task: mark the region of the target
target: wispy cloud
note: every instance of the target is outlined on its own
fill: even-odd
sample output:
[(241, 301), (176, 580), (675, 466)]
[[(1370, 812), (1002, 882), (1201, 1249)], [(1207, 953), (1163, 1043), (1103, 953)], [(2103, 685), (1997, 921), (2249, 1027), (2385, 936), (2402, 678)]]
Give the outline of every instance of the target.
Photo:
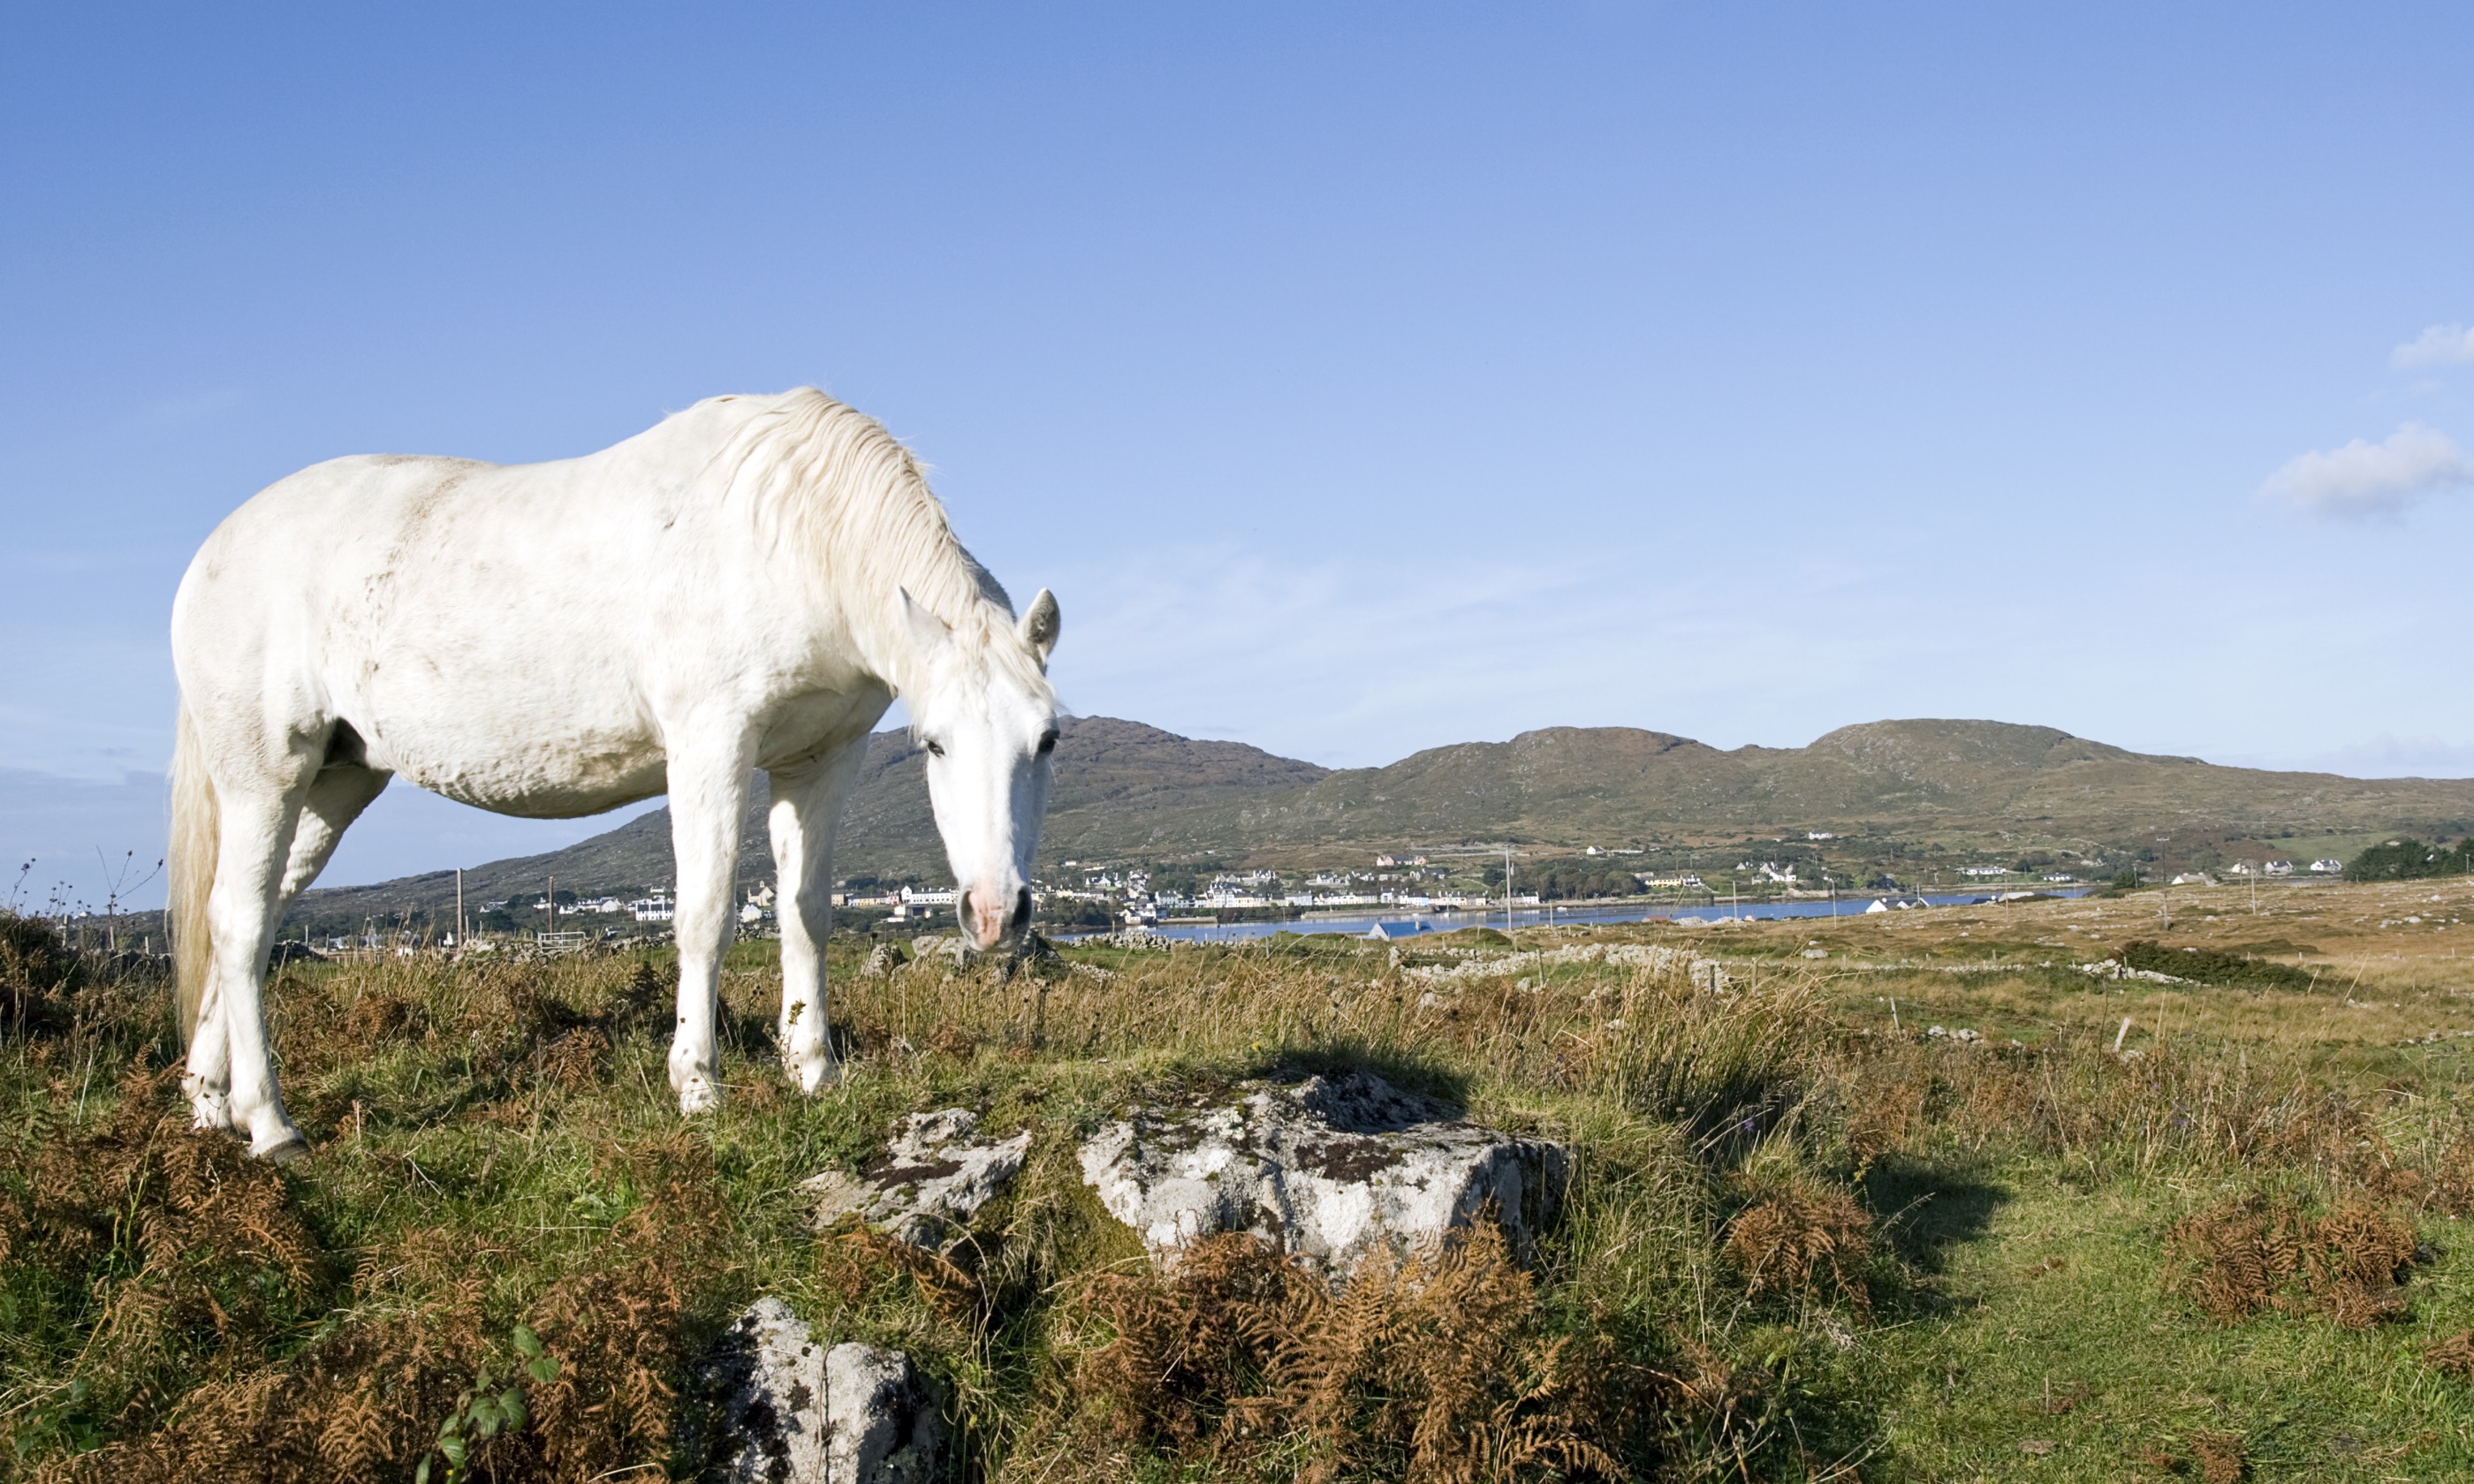
[(2474, 363), (2474, 327), (2453, 324), (2436, 324), (2428, 327), (2417, 338), (2393, 347), (2390, 356), (2391, 365), (2400, 370), (2429, 370), (2451, 366)]
[[(1852, 605), (1883, 631), (1916, 629), (1932, 611), (1883, 573), (1851, 566), (1783, 569), (1766, 548), (1750, 542), (1645, 567), (1637, 552), (1570, 550), (1551, 562), (1433, 554), (1395, 560), (1388, 550), (1293, 552), (1276, 559), (1174, 548), (1065, 574), (1077, 597), (1056, 671), (1067, 699), (1081, 712), (1130, 717), (1190, 734), (1239, 740), (1337, 767), (1389, 763), (1421, 747), (1491, 738), (1549, 725), (1629, 725), (1683, 732), (1724, 747), (1751, 740), (1789, 746), (1883, 706), (1924, 706), (1893, 690), (1921, 668), (1913, 651), (1856, 644), (1818, 664), (1807, 600)], [(1782, 580), (1801, 596), (1794, 604), (1771, 600)]]
[(2391, 518), (2423, 497), (2474, 483), (2474, 463), (2444, 433), (2410, 422), (2380, 443), (2358, 439), (2333, 450), (2303, 453), (2278, 469), (2259, 488), (2261, 497), (2322, 518)]

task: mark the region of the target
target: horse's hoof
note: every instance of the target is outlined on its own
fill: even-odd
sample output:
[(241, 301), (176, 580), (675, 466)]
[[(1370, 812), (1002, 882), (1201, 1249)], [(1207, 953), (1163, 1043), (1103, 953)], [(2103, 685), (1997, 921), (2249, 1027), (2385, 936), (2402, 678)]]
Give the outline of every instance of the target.
[(793, 1068), (795, 1079), (803, 1093), (813, 1096), (840, 1080), (844, 1068), (838, 1059), (823, 1059), (814, 1063)]
[(254, 1156), (279, 1166), (292, 1164), (307, 1158), (311, 1151), (304, 1138), (296, 1134), (263, 1150), (253, 1150)]
[(679, 1105), (682, 1115), (692, 1115), (713, 1111), (718, 1106), (720, 1101), (717, 1091), (707, 1079), (699, 1076), (687, 1078), (679, 1089)]

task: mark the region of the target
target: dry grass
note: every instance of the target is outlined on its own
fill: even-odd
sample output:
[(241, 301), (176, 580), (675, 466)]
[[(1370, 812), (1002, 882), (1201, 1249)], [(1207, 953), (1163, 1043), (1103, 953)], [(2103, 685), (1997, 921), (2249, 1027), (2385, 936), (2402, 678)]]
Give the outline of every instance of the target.
[(2189, 1444), (2200, 1484), (2240, 1484), (2247, 1475), (2247, 1451), (2244, 1438), (2236, 1434), (2212, 1430), (2201, 1430), (2192, 1435)]
[(1875, 1254), (1871, 1214), (1849, 1193), (1807, 1178), (1744, 1209), (1731, 1223), (1722, 1249), (1753, 1296), (1776, 1292), (1801, 1300), (1840, 1297), (1860, 1314), (1871, 1311), (1870, 1295), (1862, 1274)]
[(2238, 1323), (2269, 1306), (2316, 1310), (2356, 1329), (2405, 1317), (2407, 1304), (2398, 1292), (2415, 1259), (2417, 1241), (2413, 1228), (2363, 1196), (2352, 1198), (2321, 1215), (2311, 1215), (2292, 1200), (2253, 1193), (2187, 1216), (2172, 1227), (2166, 1245), (2175, 1285), (2203, 1312), (2221, 1324)]
[(2474, 1381), (2474, 1330), (2462, 1330), (2455, 1334), (2426, 1347), (2423, 1353), (2424, 1362), (2434, 1369), (2462, 1380)]
[(1603, 1336), (1592, 1344), (1548, 1328), (1531, 1279), (1510, 1259), (1500, 1229), (1486, 1222), (1437, 1248), (1400, 1258), (1378, 1247), (1337, 1287), (1260, 1239), (1239, 1233), (1206, 1239), (1168, 1272), (1104, 1273), (1085, 1281), (1074, 1306), (1109, 1334), (1073, 1366), (1074, 1386), (1098, 1400), (1117, 1442), (1226, 1467), (1246, 1467), (1270, 1454), (1305, 1480), (1398, 1479), (1411, 1484), (1477, 1484), (1542, 1476), (1627, 1477), (1623, 1456), (1660, 1400), (1652, 1374), (1616, 1356)]
[[(455, 1467), (439, 1476), (570, 1482), (612, 1477), (664, 1457), (671, 1441), (676, 1377), (687, 1360), (682, 1320), (693, 1271), (732, 1220), (702, 1152), (691, 1140), (676, 1139), (614, 1155), (649, 1192), (620, 1224), (599, 1260), (551, 1284), (531, 1306), (524, 1325), (491, 1333), (484, 1265), (517, 1254), (478, 1252), (452, 1232), (409, 1232), (390, 1248), (386, 1267), (366, 1266), (354, 1281), (349, 1320), (288, 1359), (208, 1381), (187, 1392), (127, 1441), (50, 1462), (33, 1474), (41, 1484), (158, 1484), (213, 1477), (284, 1484), (357, 1484), (428, 1458)], [(526, 1424), (455, 1442), (447, 1424), (472, 1417), (474, 1400), (518, 1397)], [(243, 1209), (279, 1211), (271, 1170), (242, 1161)], [(517, 1334), (537, 1334), (546, 1355), (530, 1375)], [(228, 1142), (184, 1138), (187, 1149), (223, 1152)]]
[[(1081, 950), (1010, 978), (932, 965), (852, 972), (867, 945), (836, 945), (835, 1028), (853, 1071), (829, 1097), (786, 1093), (769, 1058), (775, 969), (741, 949), (726, 975), (724, 1113), (682, 1126), (669, 1106), (659, 1041), (674, 983), (665, 963), (404, 961), (283, 969), (271, 997), (283, 1074), (318, 1155), (277, 1173), (189, 1134), (164, 1069), (169, 1049), (158, 988), (70, 959), (0, 1028), (0, 1479), (400, 1478), (456, 1439), (473, 1478), (689, 1476), (701, 1465), (693, 1358), (704, 1341), (759, 1291), (787, 1295), (824, 1333), (907, 1349), (936, 1378), (977, 1477), (1759, 1478), (1971, 1476), (1976, 1439), (2015, 1466), (2020, 1444), (1951, 1403), (1965, 1376), (1950, 1359), (1971, 1315), (2018, 1294), (2080, 1294), (2006, 1327), (2096, 1325), (2127, 1307), (2141, 1328), (2099, 1348), (2124, 1355), (2241, 1322), (2243, 1339), (2310, 1333), (2324, 1356), (2397, 1345), (2474, 1376), (2473, 1315), (2416, 1237), (2474, 1209), (2455, 1061), (2394, 1043), (2474, 1018), (2438, 947), (2382, 961), (2362, 945), (2401, 937), (2352, 892), (2294, 894), (2274, 922), (2195, 917), (2159, 940), (2241, 960), (2310, 958), (2316, 988), (2193, 990), (2018, 968), (2158, 934), (2151, 903), (2059, 903), (1915, 916), (1927, 922), (1528, 935), (1486, 952), (1655, 941), (1729, 961), (1727, 991), (1588, 953), (1501, 963), (1445, 983), (1408, 973), (1383, 947), (1315, 940), (1238, 951)], [(1076, 1164), (1077, 1137), (1131, 1102), (1190, 1096), (1282, 1067), (1362, 1065), (1463, 1106), (1473, 1119), (1563, 1140), (1574, 1150), (1572, 1195), (1526, 1266), (1482, 1225), (1463, 1239), (1322, 1282), (1249, 1237), (1210, 1242), (1165, 1273), (1091, 1198)], [(903, 1113), (965, 1105), (993, 1132), (1030, 1129), (1033, 1152), (972, 1239), (943, 1256), (801, 1224), (796, 1182), (824, 1166), (856, 1169)], [(2267, 1475), (2285, 1443), (2235, 1399), (2200, 1415), (2139, 1413), (2137, 1399), (2200, 1386), (2173, 1374), (2035, 1419), (2036, 1438), (2136, 1412), (2141, 1439), (2174, 1438), (2179, 1469)], [(1971, 1245), (2025, 1241), (1998, 1213), (2016, 1191), (2056, 1190), (2067, 1219), (2109, 1223), (2129, 1254), (2005, 1258), (2001, 1286), (1944, 1265)], [(2020, 1348), (1994, 1331), (1965, 1364), (2015, 1368)], [(2179, 1299), (2158, 1302), (2156, 1234)]]

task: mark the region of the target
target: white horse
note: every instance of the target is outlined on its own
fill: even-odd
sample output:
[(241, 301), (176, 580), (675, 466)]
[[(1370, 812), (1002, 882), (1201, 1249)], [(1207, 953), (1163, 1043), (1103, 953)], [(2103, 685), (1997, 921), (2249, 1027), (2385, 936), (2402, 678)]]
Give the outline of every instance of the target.
[(170, 899), (196, 1123), (245, 1132), (255, 1155), (288, 1161), (307, 1148), (280, 1104), (260, 1002), (272, 933), (287, 903), (318, 875), (345, 829), (397, 774), (449, 798), (506, 814), (573, 818), (667, 792), (672, 815), (681, 984), (668, 1075), (684, 1113), (715, 1105), (715, 999), (751, 770), (769, 773), (784, 979), (779, 1036), (788, 1068), (811, 1093), (837, 1072), (826, 1026), (823, 970), (835, 823), (872, 728), (897, 695), (908, 704), (969, 940), (986, 949), (1029, 930), (1031, 863), (1049, 786), (1057, 705), (1044, 669), (1059, 631), (1058, 607), (1044, 588), (1017, 623), (1005, 590), (958, 543), (913, 458), (875, 421), (810, 388), (776, 396), (716, 396), (598, 454), (516, 467), (449, 458), (360, 456), (316, 465), (267, 489), (220, 524), (189, 566), (173, 607), (172, 640), (182, 698), (174, 773)]

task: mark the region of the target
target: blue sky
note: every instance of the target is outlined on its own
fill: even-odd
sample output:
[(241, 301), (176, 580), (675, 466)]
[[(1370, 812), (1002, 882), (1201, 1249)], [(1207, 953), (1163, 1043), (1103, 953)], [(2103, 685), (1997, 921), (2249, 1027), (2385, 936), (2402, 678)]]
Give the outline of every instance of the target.
[[(412, 451), (527, 461), (598, 448), (705, 395), (815, 383), (874, 413), (928, 458), (966, 542), (1021, 595), (1051, 585), (1066, 611), (1055, 674), (1072, 706), (1346, 766), (1547, 724), (1637, 724), (1731, 745), (1797, 745), (1845, 723), (1919, 714), (2030, 721), (2145, 750), (2369, 774), (2474, 775), (2474, 698), (2454, 681), (2474, 442), (2474, 11), (2446, 7), (1589, 5), (8, 8), (0, 55), (0, 851), (98, 901), (104, 858), (159, 853), (159, 778), (175, 704), (162, 629), (186, 557), (226, 512), (290, 469), (344, 452)], [(356, 881), (549, 847), (605, 826), (502, 822), (397, 788), (354, 832), (327, 879)]]

